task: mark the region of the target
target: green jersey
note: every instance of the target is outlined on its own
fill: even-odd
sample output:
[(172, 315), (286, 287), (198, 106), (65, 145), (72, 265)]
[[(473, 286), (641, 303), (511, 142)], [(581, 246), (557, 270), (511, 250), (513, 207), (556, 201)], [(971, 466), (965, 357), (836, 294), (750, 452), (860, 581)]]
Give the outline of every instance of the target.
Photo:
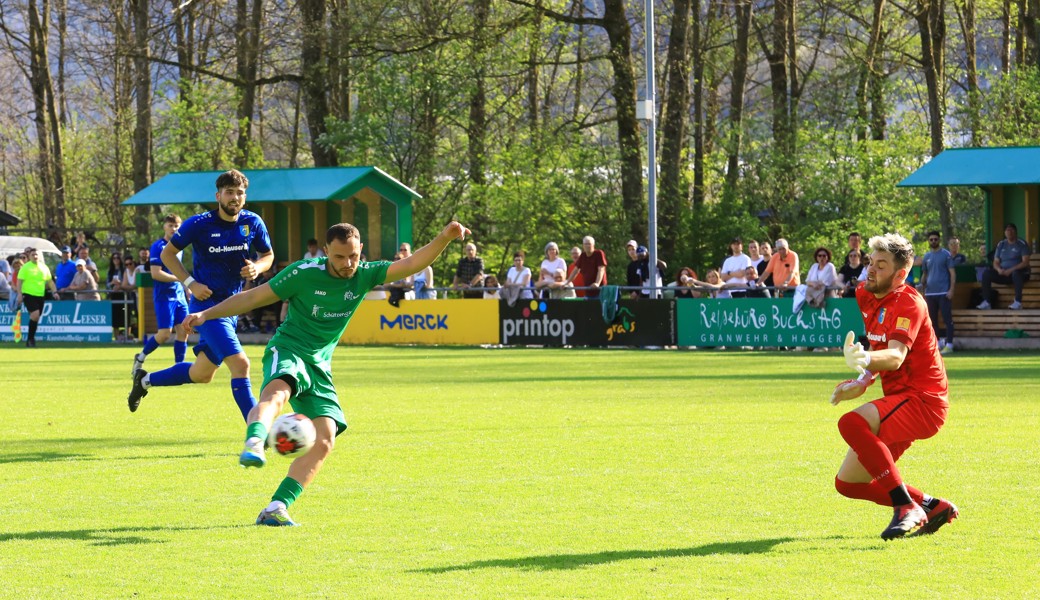
[(268, 347), (284, 348), (315, 364), (328, 364), (331, 360), (332, 354), (356, 309), (370, 290), (384, 282), (390, 261), (361, 262), (351, 279), (333, 277), (326, 269), (327, 256), (299, 261), (285, 268), (270, 281), (271, 288), (278, 297), (289, 304), (286, 319), (269, 342)]
[(48, 268), (45, 264), (41, 264), (31, 261), (27, 261), (19, 270), (18, 277), (22, 282), (22, 286), (21, 290), (23, 294), (38, 297), (44, 297), (46, 289), (46, 282), (52, 278)]

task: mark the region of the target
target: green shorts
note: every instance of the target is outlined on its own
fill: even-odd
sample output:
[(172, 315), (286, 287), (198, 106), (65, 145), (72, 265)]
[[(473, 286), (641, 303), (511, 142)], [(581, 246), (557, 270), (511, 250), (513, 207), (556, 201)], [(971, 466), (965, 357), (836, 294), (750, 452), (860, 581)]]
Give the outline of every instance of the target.
[(263, 358), (264, 378), (261, 390), (274, 380), (281, 379), (290, 381), (294, 389), (290, 401), (293, 410), (310, 418), (325, 417), (331, 418), (337, 425), (337, 435), (341, 434), (347, 427), (344, 413), (338, 401), (338, 397), (329, 370), (309, 363), (292, 351), (269, 346), (265, 351)]

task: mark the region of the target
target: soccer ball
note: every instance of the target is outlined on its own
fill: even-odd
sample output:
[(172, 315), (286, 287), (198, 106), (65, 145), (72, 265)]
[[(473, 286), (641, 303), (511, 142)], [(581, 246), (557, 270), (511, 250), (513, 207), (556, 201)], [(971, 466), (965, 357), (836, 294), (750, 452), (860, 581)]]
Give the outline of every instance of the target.
[(279, 416), (272, 425), (268, 440), (268, 444), (280, 454), (286, 456), (305, 454), (314, 445), (316, 438), (316, 431), (311, 419), (299, 413), (291, 413)]

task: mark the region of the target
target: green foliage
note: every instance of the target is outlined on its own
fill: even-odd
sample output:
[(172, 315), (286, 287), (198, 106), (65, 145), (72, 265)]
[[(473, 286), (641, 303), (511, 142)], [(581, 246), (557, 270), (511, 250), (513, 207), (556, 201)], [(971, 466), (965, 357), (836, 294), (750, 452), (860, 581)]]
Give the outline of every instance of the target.
[(1040, 72), (1036, 68), (1016, 70), (1010, 75), (997, 79), (984, 99), (982, 113), (983, 138), (986, 144), (996, 146), (1017, 146), (1040, 145), (1040, 122), (1037, 118), (1040, 113)]
[(232, 86), (223, 82), (206, 80), (196, 83), (182, 81), (172, 90), (169, 86), (161, 92), (171, 97), (169, 104), (156, 112), (156, 123), (154, 131), (154, 154), (155, 170), (157, 174), (202, 170), (220, 170), (236, 164), (238, 123), (234, 117), (233, 100), (235, 94)]
[[(252, 522), (284, 476), (290, 462), (274, 455), (265, 469), (241, 469), (236, 461), (245, 428), (230, 396), (226, 368), (210, 384), (152, 389), (136, 414), (126, 411), (131, 346), (44, 347), (0, 349), (5, 378), (0, 410), (9, 415), (0, 452), (3, 530), (0, 534), (0, 580), (5, 598), (403, 598), (412, 599), (593, 598), (1020, 598), (1039, 588), (1035, 503), (1040, 494), (1036, 473), (1040, 355), (1007, 353), (994, 356), (958, 352), (946, 360), (954, 406), (945, 427), (933, 438), (916, 443), (898, 462), (908, 483), (958, 503), (963, 515), (934, 536), (886, 543), (878, 537), (891, 511), (836, 495), (832, 478), (846, 451), (834, 422), (857, 402), (835, 408), (826, 403), (833, 385), (850, 376), (841, 357), (833, 353), (370, 347), (337, 349), (331, 370), (350, 424), (315, 480), (290, 510), (302, 527), (280, 530), (257, 527)], [(927, 565), (906, 576), (849, 576), (851, 571), (907, 574), (908, 565)], [(261, 346), (245, 346), (258, 383)], [(158, 369), (172, 358), (167, 345), (148, 358)], [(582, 365), (577, 386), (573, 370), (546, 365)], [(460, 375), (476, 374), (473, 385), (460, 385)], [(278, 570), (258, 577), (258, 563)]]

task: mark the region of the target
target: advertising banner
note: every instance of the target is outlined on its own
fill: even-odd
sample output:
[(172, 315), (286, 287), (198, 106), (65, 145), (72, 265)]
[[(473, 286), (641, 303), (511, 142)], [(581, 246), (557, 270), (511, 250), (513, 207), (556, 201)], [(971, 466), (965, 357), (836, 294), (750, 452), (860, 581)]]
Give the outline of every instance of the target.
[(440, 300), (402, 300), (398, 309), (384, 300), (369, 300), (362, 302), (353, 316), (341, 342), (351, 344), (422, 344), (467, 345), (498, 344), (499, 305), (497, 301), (477, 299), (444, 299)]
[[(113, 342), (112, 302), (105, 300), (100, 301), (67, 301), (47, 302), (44, 307), (36, 334), (37, 341), (49, 342)], [(7, 302), (0, 302), (0, 342), (23, 342), (28, 333), (29, 313), (23, 308), (19, 314), (13, 314)]]
[(838, 347), (843, 344), (845, 335), (850, 330), (859, 335), (864, 335), (864, 326), (856, 301), (852, 299), (828, 299), (824, 308), (812, 308), (806, 304), (797, 314), (792, 311), (793, 303), (791, 298), (744, 298), (740, 299), (677, 299), (678, 327), (678, 344), (682, 346), (748, 346), (771, 347), (783, 346)]
[(675, 302), (671, 300), (623, 300), (619, 302), (613, 321), (606, 323), (601, 302), (586, 300), (520, 300), (512, 307), (503, 301), (501, 305), (501, 343), (505, 345), (582, 346), (662, 346), (675, 344)]

